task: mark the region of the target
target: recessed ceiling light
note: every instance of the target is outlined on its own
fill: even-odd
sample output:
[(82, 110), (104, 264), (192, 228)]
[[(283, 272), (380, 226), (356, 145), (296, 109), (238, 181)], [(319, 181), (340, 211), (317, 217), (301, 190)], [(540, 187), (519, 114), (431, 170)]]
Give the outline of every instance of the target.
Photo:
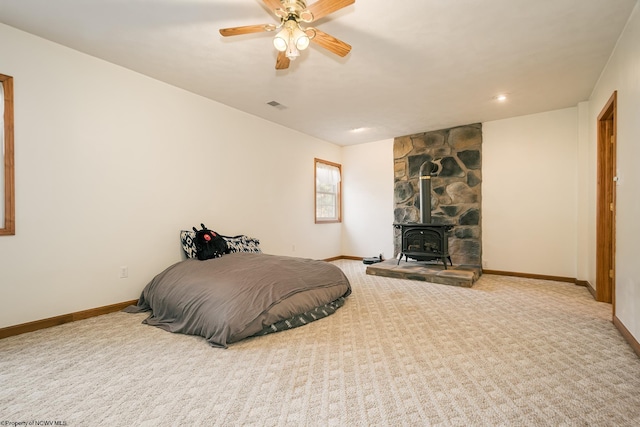
[(364, 131), (368, 129), (369, 128), (364, 127), (361, 127), (357, 128), (352, 128), (350, 131), (350, 132), (355, 133), (359, 133)]
[(496, 96), (495, 95), (494, 99), (500, 102), (505, 102), (507, 99), (507, 94), (500, 94)]

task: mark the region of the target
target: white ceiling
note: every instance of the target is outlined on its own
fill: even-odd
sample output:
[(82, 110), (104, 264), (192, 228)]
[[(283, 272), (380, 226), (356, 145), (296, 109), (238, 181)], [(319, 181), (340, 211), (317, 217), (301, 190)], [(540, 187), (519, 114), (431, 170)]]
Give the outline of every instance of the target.
[[(587, 100), (637, 0), (409, 0), (399, 1), (361, 0), (312, 24), (320, 29), (352, 45), (352, 52), (343, 59), (313, 44), (286, 70), (275, 71), (276, 52), (271, 42), (273, 32), (222, 38), (218, 28), (278, 22), (260, 0), (0, 0), (0, 22), (136, 71), (270, 121), (340, 145), (356, 144), (449, 127), (569, 107)], [(500, 103), (493, 98), (499, 93), (509, 93), (508, 102)], [(288, 108), (282, 110), (266, 104), (274, 100)]]

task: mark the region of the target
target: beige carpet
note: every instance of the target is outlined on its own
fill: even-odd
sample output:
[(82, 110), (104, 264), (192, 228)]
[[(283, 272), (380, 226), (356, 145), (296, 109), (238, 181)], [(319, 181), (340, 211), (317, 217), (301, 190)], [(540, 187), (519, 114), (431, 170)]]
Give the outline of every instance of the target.
[(70, 426), (205, 426), (213, 425), (304, 426), (436, 425), (441, 426), (640, 426), (640, 361), (611, 323), (611, 306), (595, 302), (585, 288), (563, 283), (484, 275), (471, 289), (366, 275), (364, 265), (355, 261), (337, 261), (352, 281), (354, 293), (336, 314), (303, 327), (238, 343), (226, 350), (211, 348), (201, 338), (172, 334), (140, 323), (146, 315), (116, 313), (0, 340), (0, 422), (60, 421)]

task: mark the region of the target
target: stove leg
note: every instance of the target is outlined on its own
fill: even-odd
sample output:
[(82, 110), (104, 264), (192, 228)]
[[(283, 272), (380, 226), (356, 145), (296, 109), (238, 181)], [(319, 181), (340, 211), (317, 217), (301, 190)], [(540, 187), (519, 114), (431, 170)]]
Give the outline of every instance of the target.
[(443, 257), (441, 259), (443, 263), (445, 271), (446, 269), (447, 271), (447, 266), (446, 259), (447, 258)]

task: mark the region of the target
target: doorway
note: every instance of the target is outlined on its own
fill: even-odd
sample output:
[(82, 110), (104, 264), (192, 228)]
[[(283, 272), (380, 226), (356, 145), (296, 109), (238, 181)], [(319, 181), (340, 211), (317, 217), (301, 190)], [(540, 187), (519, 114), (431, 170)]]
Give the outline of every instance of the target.
[(617, 101), (617, 91), (614, 91), (599, 115), (597, 123), (597, 192), (596, 241), (596, 301), (612, 303), (615, 315), (615, 242), (616, 177)]

